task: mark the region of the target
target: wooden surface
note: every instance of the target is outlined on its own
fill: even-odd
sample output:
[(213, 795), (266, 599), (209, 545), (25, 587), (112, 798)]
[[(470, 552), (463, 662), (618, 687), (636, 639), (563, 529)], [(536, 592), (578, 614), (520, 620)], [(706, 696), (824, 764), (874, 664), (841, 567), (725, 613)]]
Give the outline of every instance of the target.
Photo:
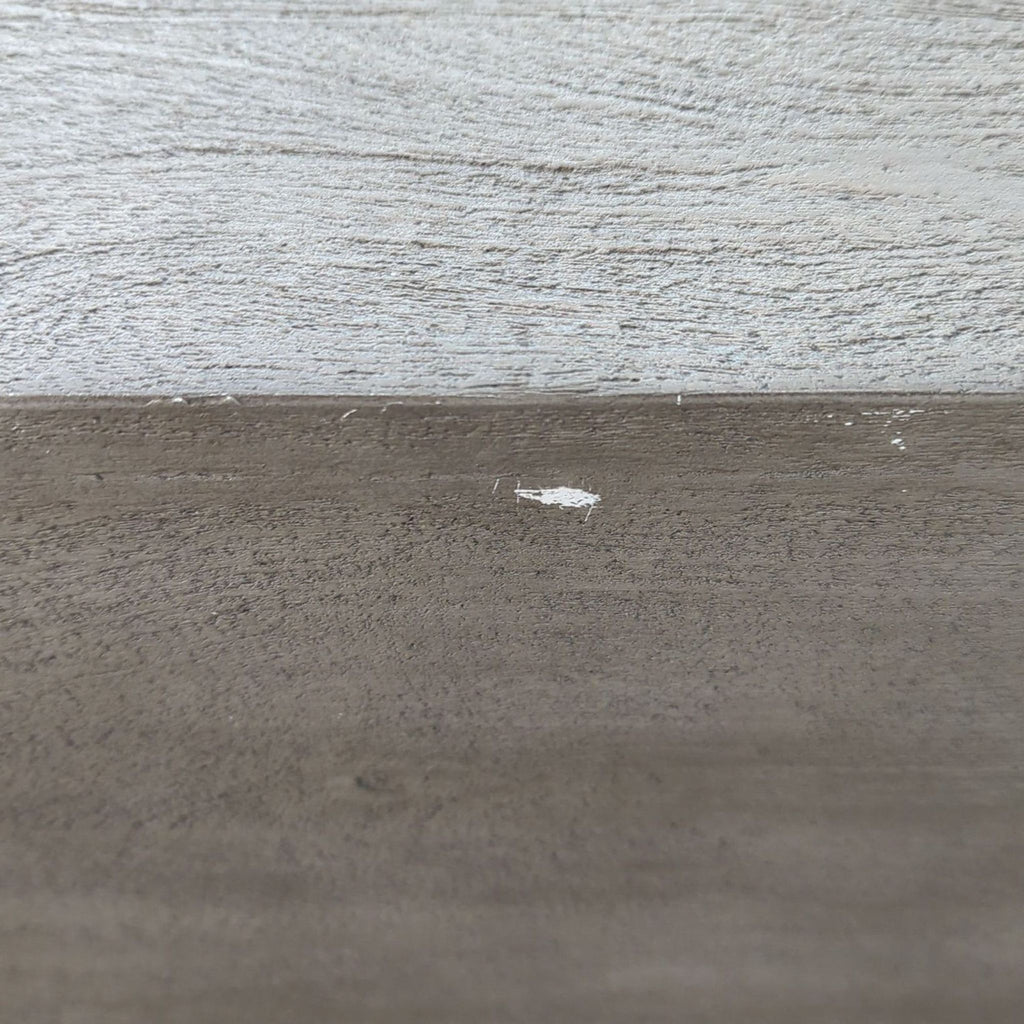
[[(1024, 404), (1019, 400), (856, 400), (553, 401), (521, 404), (319, 402), (246, 404), (24, 403), (0, 407), (0, 622), (0, 1020), (14, 1024), (267, 1024), (677, 1023), (840, 1024), (1018, 1024), (1024, 1014), (1024, 702)], [(592, 515), (515, 502), (515, 474), (531, 487), (586, 483), (603, 498)]]
[(1024, 8), (1017, 2), (567, 2), (320, 2), (46, 0), (33, 4), (0, 3), (0, 298), (0, 393), (150, 392), (433, 393), (560, 388), (602, 392), (791, 389), (1018, 389), (1024, 386)]

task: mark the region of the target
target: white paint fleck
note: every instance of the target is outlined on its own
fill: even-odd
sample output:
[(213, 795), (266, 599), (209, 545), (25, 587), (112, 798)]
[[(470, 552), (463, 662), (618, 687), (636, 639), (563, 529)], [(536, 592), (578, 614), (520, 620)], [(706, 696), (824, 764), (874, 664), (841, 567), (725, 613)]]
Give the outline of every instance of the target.
[(923, 413), (927, 410), (915, 408), (910, 409), (896, 408), (889, 410), (868, 410), (859, 412), (861, 416), (886, 416), (890, 418), (885, 422), (890, 423), (892, 419), (899, 419), (908, 417), (915, 414)]
[(340, 417), (341, 420), (345, 420), (352, 415), (357, 412), (357, 408), (352, 408), (354, 409), (349, 410)]
[(150, 406), (168, 403), (175, 404), (188, 404), (187, 399), (182, 396), (174, 396), (169, 398), (163, 397), (154, 398), (146, 402), (145, 406)]
[(853, 425), (853, 421), (844, 421), (844, 426), (848, 427)]
[(901, 451), (905, 451), (905, 440), (901, 437), (894, 437), (890, 442), (890, 444), (895, 446)]
[(533, 489), (517, 487), (514, 492), (518, 502), (520, 498), (538, 502), (545, 505), (553, 505), (563, 508), (592, 508), (601, 500), (601, 496), (578, 488), (564, 487)]

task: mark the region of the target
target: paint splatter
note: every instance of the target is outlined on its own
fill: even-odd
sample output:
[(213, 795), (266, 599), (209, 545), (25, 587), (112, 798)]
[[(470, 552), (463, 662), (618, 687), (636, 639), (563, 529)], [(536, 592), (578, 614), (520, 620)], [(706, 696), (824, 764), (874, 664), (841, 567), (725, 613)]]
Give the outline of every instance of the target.
[(188, 401), (185, 397), (178, 395), (180, 396), (154, 398), (146, 402), (145, 407), (170, 403), (171, 404), (182, 404), (189, 405)]
[(592, 508), (601, 500), (601, 496), (578, 488), (564, 487), (534, 489), (517, 487), (514, 492), (518, 502), (520, 498), (538, 502), (545, 505), (553, 505), (563, 508)]

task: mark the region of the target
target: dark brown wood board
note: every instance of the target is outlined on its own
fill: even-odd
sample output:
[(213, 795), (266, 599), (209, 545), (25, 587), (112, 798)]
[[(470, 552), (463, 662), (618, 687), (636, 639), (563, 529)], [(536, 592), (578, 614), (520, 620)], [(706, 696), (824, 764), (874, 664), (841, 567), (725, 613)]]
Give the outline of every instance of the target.
[[(0, 406), (0, 1019), (6, 1022), (466, 1022), (1019, 1022), (1024, 1004), (1024, 703), (1024, 404), (1018, 398), (865, 397), (475, 402), (255, 401), (250, 403), (14, 402)], [(590, 516), (514, 499), (516, 480), (526, 487), (583, 486), (602, 497)]]

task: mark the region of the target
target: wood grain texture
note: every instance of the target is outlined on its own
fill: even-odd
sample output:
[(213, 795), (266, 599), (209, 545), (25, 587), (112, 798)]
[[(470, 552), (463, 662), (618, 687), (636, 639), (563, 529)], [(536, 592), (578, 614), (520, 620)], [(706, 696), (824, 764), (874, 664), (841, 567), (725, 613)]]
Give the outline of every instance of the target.
[(1024, 376), (1024, 7), (1001, 2), (798, 2), (454, 3), (47, 0), (32, 4), (0, 3), (0, 276), (0, 393), (148, 392), (421, 393), (563, 389), (607, 392), (783, 389), (1021, 389)]
[[(100, 1024), (589, 1022), (593, 1024), (756, 1021), (760, 1024), (1018, 1024), (1024, 1004), (1024, 703), (1024, 402), (1012, 399), (790, 400), (577, 400), (570, 404), (265, 402), (261, 404), (23, 403), (0, 407), (0, 623), (0, 1021)], [(603, 497), (592, 516), (519, 503), (502, 472), (536, 486), (586, 482)]]

